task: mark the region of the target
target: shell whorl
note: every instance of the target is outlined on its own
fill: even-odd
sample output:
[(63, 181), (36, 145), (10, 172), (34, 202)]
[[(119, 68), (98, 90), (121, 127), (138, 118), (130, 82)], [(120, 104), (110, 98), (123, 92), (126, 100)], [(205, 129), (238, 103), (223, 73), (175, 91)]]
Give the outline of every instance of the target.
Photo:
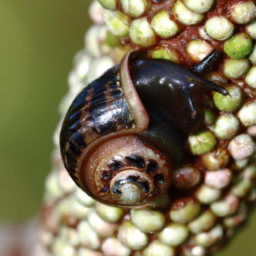
[[(173, 142), (174, 137), (170, 138), (168, 129), (170, 125), (168, 121), (163, 125), (164, 129), (160, 130), (156, 129), (143, 105), (132, 83), (129, 71), (129, 53), (123, 59), (119, 67), (115, 67), (106, 72), (103, 76), (93, 82), (78, 95), (72, 104), (65, 118), (60, 136), (62, 157), (65, 166), (74, 181), (91, 196), (99, 201), (112, 205), (127, 206), (140, 205), (148, 203), (148, 199), (153, 200), (166, 191), (170, 185), (170, 171), (176, 164), (176, 160), (172, 159), (173, 155), (181, 156), (175, 152), (168, 152), (168, 148)], [(163, 150), (157, 145), (158, 141), (154, 138), (164, 136), (166, 133), (167, 142), (163, 143)], [(159, 118), (152, 118), (156, 123)], [(165, 133), (159, 136), (160, 131)], [(121, 166), (120, 171), (116, 166)], [(150, 126), (150, 131), (146, 130)]]

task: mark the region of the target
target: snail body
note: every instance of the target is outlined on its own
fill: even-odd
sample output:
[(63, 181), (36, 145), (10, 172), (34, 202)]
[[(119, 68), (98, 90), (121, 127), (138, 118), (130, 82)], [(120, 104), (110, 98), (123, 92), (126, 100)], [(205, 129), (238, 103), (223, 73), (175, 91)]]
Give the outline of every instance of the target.
[(182, 162), (185, 154), (184, 141), (187, 134), (198, 130), (202, 126), (204, 118), (202, 107), (204, 102), (199, 93), (212, 90), (227, 94), (225, 89), (196, 75), (192, 72), (175, 63), (164, 60), (148, 59), (139, 52), (130, 52), (123, 59), (121, 64), (110, 69), (99, 78), (86, 87), (76, 98), (69, 109), (62, 126), (60, 138), (61, 153), (65, 167), (75, 182), (92, 197), (106, 204), (128, 207), (137, 207), (157, 200), (165, 195), (171, 184), (171, 171), (177, 168)]

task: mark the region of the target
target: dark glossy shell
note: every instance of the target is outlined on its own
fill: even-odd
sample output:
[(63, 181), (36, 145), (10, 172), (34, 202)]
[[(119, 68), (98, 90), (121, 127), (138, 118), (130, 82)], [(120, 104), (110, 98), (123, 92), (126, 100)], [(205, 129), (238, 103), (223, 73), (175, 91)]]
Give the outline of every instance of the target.
[[(135, 89), (128, 86), (124, 87), (120, 87), (120, 75), (126, 78), (126, 74), (118, 74), (118, 66), (109, 70), (98, 79), (94, 81), (81, 91), (79, 95), (76, 97), (68, 111), (64, 120), (60, 136), (60, 144), (63, 161), (66, 168), (73, 179), (80, 187), (82, 182), (79, 182), (79, 170), (82, 161), (93, 147), (112, 136), (120, 136), (129, 133), (137, 133), (144, 130), (148, 125), (149, 119), (147, 114), (139, 99)], [(126, 99), (130, 99), (129, 103)]]

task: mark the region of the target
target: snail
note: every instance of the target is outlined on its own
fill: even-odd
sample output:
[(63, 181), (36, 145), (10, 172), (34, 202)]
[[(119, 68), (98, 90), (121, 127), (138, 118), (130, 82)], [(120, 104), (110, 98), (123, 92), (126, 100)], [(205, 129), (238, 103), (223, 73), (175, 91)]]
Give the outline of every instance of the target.
[(191, 71), (169, 60), (147, 58), (144, 52), (133, 51), (126, 54), (120, 64), (106, 71), (102, 76), (85, 87), (75, 99), (69, 109), (64, 120), (60, 136), (60, 143), (62, 158), (65, 166), (74, 181), (90, 196), (103, 203), (123, 207), (138, 207), (157, 200), (166, 194), (171, 184), (171, 172), (182, 164), (184, 157), (187, 153), (184, 145), (186, 136), (191, 132), (197, 132), (204, 123), (204, 114), (203, 110), (204, 96), (214, 91), (227, 95), (226, 89), (220, 86), (202, 78), (195, 74), (210, 69), (219, 58), (220, 53), (215, 50)]

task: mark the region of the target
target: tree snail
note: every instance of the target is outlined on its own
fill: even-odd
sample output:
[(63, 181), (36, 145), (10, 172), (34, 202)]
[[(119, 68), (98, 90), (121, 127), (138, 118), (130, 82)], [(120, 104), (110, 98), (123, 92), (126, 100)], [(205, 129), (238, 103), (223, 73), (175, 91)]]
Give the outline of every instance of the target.
[(63, 123), (60, 138), (61, 153), (65, 167), (75, 182), (88, 194), (97, 200), (106, 204), (127, 207), (138, 207), (157, 200), (168, 191), (171, 185), (171, 172), (181, 165), (189, 153), (185, 146), (185, 137), (191, 132), (195, 132), (203, 125), (204, 119), (203, 107), (204, 103), (204, 95), (209, 95), (212, 90), (226, 95), (227, 91), (222, 87), (200, 77), (195, 74), (210, 68), (216, 60), (219, 53), (215, 50), (204, 60), (195, 67), (193, 72), (171, 61), (156, 59), (152, 59), (145, 57), (143, 52), (133, 51), (125, 55), (120, 64), (110, 69), (82, 90), (70, 107)]

